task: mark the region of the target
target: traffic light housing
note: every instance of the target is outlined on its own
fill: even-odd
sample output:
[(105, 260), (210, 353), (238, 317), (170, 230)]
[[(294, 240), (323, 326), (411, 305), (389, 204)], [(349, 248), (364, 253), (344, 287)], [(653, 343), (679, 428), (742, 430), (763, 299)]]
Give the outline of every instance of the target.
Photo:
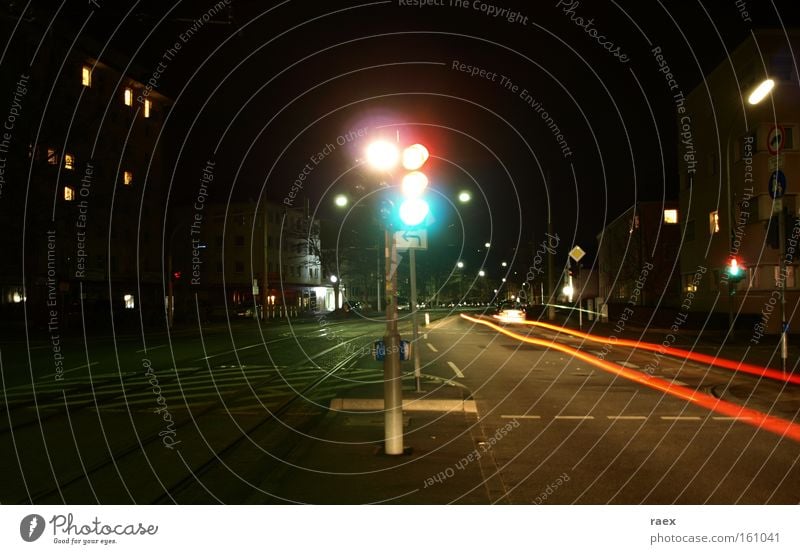
[(418, 228), (426, 224), (430, 210), (428, 203), (423, 197), (428, 181), (427, 176), (420, 170), (427, 160), (429, 156), (428, 150), (421, 144), (415, 144), (405, 149), (402, 156), (403, 166), (408, 172), (402, 177), (401, 186), (403, 200), (400, 202), (397, 215), (402, 228), (407, 229)]

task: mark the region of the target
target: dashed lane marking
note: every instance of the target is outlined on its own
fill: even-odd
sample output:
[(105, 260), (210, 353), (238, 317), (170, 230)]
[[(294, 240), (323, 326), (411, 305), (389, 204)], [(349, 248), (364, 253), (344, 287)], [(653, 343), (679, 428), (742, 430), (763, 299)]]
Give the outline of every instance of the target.
[(541, 419), (541, 415), (501, 415), (502, 420), (503, 419)]
[(661, 416), (661, 420), (680, 421), (700, 421), (702, 418), (698, 416)]
[(571, 415), (558, 415), (554, 417), (554, 419), (567, 420), (593, 420), (595, 416), (587, 415), (583, 416)]
[(607, 416), (608, 419), (617, 420), (646, 420), (647, 416), (622, 415), (617, 415), (615, 416)]
[(464, 378), (464, 375), (460, 369), (453, 362), (449, 361), (447, 363), (453, 371), (458, 378)]
[(438, 350), (430, 343), (426, 343), (429, 349), (434, 352), (438, 352)]

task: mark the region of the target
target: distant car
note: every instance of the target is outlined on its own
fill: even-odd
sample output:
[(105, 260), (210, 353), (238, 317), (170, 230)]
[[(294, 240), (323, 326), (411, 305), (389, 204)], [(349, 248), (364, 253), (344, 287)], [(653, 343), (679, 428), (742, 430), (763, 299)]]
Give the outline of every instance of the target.
[(526, 311), (520, 304), (512, 302), (503, 302), (498, 307), (496, 312), (493, 317), (498, 320), (505, 323), (522, 323), (526, 321)]

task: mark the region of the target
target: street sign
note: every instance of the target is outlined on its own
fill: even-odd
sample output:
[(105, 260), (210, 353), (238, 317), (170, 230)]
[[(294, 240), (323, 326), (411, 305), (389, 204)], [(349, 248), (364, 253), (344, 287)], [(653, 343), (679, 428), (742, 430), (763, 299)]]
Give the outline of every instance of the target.
[(584, 256), (585, 255), (585, 251), (581, 248), (579, 246), (575, 246), (569, 253), (570, 258), (572, 258), (576, 263), (580, 261)]
[(785, 166), (784, 161), (785, 163), (784, 154), (775, 154), (777, 155), (772, 155), (768, 157), (768, 166), (770, 171), (775, 171)]
[(781, 152), (785, 144), (785, 131), (779, 124), (771, 128), (767, 137), (767, 145), (768, 151), (772, 154), (777, 154)]
[(770, 176), (768, 186), (769, 195), (774, 199), (782, 197), (785, 192), (787, 184), (785, 174), (780, 170), (775, 170)]
[[(372, 351), (373, 357), (376, 361), (385, 361), (387, 351), (385, 343), (382, 339), (374, 343)], [(411, 343), (407, 340), (400, 340), (399, 357), (400, 361), (407, 361), (410, 359)]]
[(394, 240), (397, 249), (412, 249), (427, 250), (427, 230), (407, 230), (405, 231), (396, 231), (394, 234)]

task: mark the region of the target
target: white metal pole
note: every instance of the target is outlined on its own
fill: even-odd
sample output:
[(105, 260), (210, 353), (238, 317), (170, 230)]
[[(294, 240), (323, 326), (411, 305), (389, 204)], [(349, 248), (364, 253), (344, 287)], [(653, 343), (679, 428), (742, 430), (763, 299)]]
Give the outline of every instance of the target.
[(384, 339), (385, 351), (384, 366), (385, 453), (389, 455), (403, 455), (402, 388), (399, 353), (400, 345), (400, 338), (398, 330), (397, 291), (397, 252), (392, 235), (387, 228), (385, 232), (385, 251), (386, 293), (385, 297), (386, 311), (386, 329)]
[(422, 392), (421, 385), (421, 365), (418, 345), (419, 331), (417, 312), (417, 293), (416, 272), (415, 249), (410, 247), (409, 251), (410, 267), (410, 278), (411, 290), (410, 297), (412, 320), (412, 351), (414, 366), (414, 371), (416, 387), (416, 392)]

